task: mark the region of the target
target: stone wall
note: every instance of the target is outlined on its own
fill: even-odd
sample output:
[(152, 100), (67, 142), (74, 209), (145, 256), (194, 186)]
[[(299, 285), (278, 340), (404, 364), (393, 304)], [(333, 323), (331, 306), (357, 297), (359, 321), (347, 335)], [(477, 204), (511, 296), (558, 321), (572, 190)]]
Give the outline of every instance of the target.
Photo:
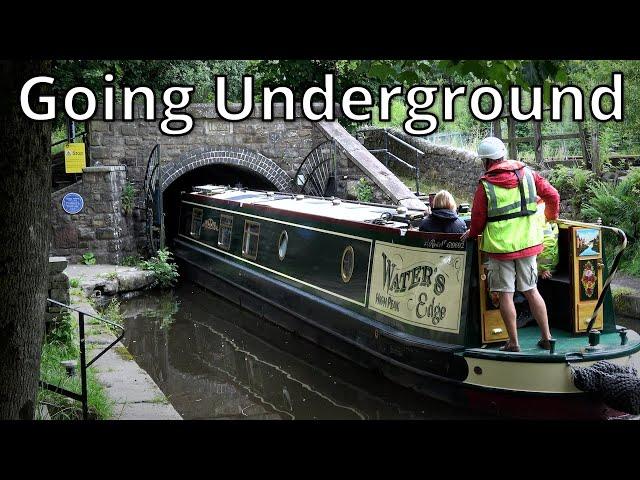
[[(52, 194), (51, 200), (52, 216), (52, 243), (50, 251), (52, 255), (66, 256), (71, 263), (81, 263), (83, 253), (93, 252), (98, 263), (116, 264), (135, 252), (134, 231), (134, 220), (141, 220), (125, 213), (122, 208), (122, 195), (127, 179), (126, 166), (119, 165), (115, 166), (97, 166), (84, 168), (82, 180)], [(71, 192), (79, 193), (84, 198), (84, 207), (79, 213), (72, 215), (65, 212), (62, 207), (62, 200), (65, 194)]]
[[(143, 118), (145, 109), (140, 105), (135, 105), (133, 122), (93, 120), (89, 123), (90, 162), (104, 165), (126, 165), (130, 179), (138, 185), (143, 181), (149, 155), (155, 144), (161, 144), (161, 159), (165, 164), (179, 161), (190, 152), (198, 149), (222, 146), (239, 147), (255, 151), (274, 161), (277, 165), (293, 177), (300, 163), (316, 144), (325, 139), (309, 120), (300, 117), (301, 111), (298, 106), (295, 121), (285, 121), (283, 104), (276, 104), (273, 111), (274, 121), (262, 121), (262, 106), (257, 104), (249, 118), (240, 122), (230, 122), (220, 117), (213, 104), (192, 104), (185, 111), (194, 117), (194, 127), (188, 134), (180, 136), (164, 136), (159, 129), (160, 120), (147, 121)], [(163, 118), (162, 109), (159, 105), (156, 110), (156, 118)], [(121, 117), (119, 105), (115, 107), (115, 118)], [(230, 105), (228, 109), (232, 110), (240, 106)], [(100, 113), (95, 118), (102, 118)]]
[[(93, 252), (99, 263), (119, 263), (128, 255), (143, 253), (146, 242), (146, 219), (144, 181), (149, 156), (155, 145), (160, 143), (160, 162), (164, 188), (182, 175), (200, 167), (222, 165), (231, 169), (249, 171), (281, 190), (290, 190), (297, 170), (311, 150), (331, 138), (336, 146), (337, 166), (336, 188), (338, 197), (354, 198), (359, 178), (367, 178), (373, 190), (373, 202), (400, 203), (417, 208), (425, 207), (415, 198), (412, 192), (336, 122), (312, 122), (302, 117), (300, 106), (296, 107), (296, 118), (292, 121), (285, 121), (283, 105), (274, 105), (274, 121), (262, 121), (262, 105), (257, 105), (248, 119), (238, 122), (230, 122), (221, 118), (212, 104), (194, 104), (185, 109), (194, 119), (193, 129), (188, 134), (180, 136), (163, 136), (159, 127), (163, 114), (161, 106), (156, 107), (156, 121), (146, 121), (143, 105), (135, 105), (133, 121), (103, 121), (100, 106), (94, 119), (87, 123), (89, 167), (84, 170), (82, 181), (52, 194), (53, 228), (51, 254), (66, 256), (72, 264), (81, 262), (83, 253)], [(73, 216), (62, 211), (61, 200), (67, 192), (76, 192), (83, 196), (85, 203), (83, 211)], [(127, 182), (132, 183), (136, 191), (132, 214), (125, 216), (121, 206), (122, 191)], [(114, 118), (121, 117), (121, 106), (115, 106)], [(239, 106), (230, 105), (229, 109), (233, 111)]]
[[(70, 301), (69, 288), (69, 277), (63, 272), (69, 263), (65, 257), (49, 257), (49, 280), (47, 294), (47, 298), (54, 300), (69, 306)], [(45, 317), (45, 321), (47, 333), (53, 328), (53, 320), (66, 310), (62, 307), (51, 304), (47, 302)]]

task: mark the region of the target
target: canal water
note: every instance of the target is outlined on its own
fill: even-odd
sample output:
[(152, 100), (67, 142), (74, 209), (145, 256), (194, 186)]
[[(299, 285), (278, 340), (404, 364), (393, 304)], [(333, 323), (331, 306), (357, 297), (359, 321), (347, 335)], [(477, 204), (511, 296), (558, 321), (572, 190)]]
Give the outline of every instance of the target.
[(139, 365), (148, 372), (184, 419), (445, 419), (478, 418), (475, 414), (449, 406), (397, 385), (382, 377), (263, 320), (227, 301), (189, 282), (183, 282), (175, 290), (164, 292), (149, 292), (122, 302), (121, 310), (125, 318), (126, 335), (124, 343)]

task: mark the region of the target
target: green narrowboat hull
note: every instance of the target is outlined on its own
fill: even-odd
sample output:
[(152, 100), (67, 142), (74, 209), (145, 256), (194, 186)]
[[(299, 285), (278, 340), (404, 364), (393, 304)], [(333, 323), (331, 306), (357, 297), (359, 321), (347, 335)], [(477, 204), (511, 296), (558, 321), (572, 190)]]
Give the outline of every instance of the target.
[[(476, 242), (460, 242), (458, 235), (432, 234), (374, 224), (365, 224), (218, 199), (198, 194), (184, 194), (181, 206), (180, 231), (171, 245), (187, 277), (272, 322), (369, 368), (374, 368), (396, 382), (446, 402), (508, 416), (531, 417), (587, 418), (617, 415), (596, 399), (573, 386), (568, 363), (583, 367), (603, 358), (623, 365), (639, 362), (640, 336), (629, 330), (626, 345), (620, 345), (614, 323), (602, 332), (600, 350), (588, 353), (586, 337), (573, 337), (554, 330), (554, 336), (561, 337), (554, 355), (534, 347), (538, 328), (520, 328), (523, 350), (519, 353), (502, 352), (481, 342)], [(255, 252), (246, 241), (248, 224), (259, 224), (259, 241)], [(221, 227), (229, 218), (233, 218), (229, 245), (221, 244)], [(352, 261), (345, 275), (344, 252), (352, 248)], [(283, 230), (288, 240), (282, 257)]]

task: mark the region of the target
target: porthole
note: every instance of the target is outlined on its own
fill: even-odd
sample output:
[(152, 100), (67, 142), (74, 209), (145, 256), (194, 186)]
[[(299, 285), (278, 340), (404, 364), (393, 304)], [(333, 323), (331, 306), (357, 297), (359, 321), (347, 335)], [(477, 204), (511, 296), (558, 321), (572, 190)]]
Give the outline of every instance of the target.
[(282, 261), (285, 257), (287, 251), (288, 243), (288, 236), (287, 231), (283, 230), (280, 235), (278, 243), (278, 255), (280, 260)]
[(352, 276), (354, 268), (354, 251), (352, 246), (347, 246), (344, 250), (342, 255), (341, 264), (341, 276), (344, 283), (348, 283)]

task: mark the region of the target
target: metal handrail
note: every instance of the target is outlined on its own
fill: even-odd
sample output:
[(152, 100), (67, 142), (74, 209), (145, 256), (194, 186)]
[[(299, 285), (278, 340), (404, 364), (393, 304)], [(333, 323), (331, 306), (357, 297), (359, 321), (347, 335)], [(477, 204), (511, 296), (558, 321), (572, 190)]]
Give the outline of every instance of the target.
[[(306, 164), (310, 156), (318, 149), (328, 143), (332, 142), (331, 138), (320, 143), (311, 149), (311, 150), (305, 157), (302, 161), (294, 177), (295, 186), (297, 186), (297, 182), (303, 168)], [(300, 187), (299, 191), (302, 192), (303, 188), (306, 184), (307, 180), (305, 179), (304, 185)], [(307, 170), (310, 168), (306, 165)], [(312, 170), (315, 171), (315, 169)]]
[(425, 153), (419, 149), (408, 143), (402, 140), (391, 133), (389, 133), (385, 128), (385, 134), (404, 146), (412, 150), (421, 155), (424, 155)]
[(77, 134), (72, 137), (68, 137), (61, 140), (52, 144), (51, 143), (51, 147), (67, 142), (68, 142), (71, 140), (75, 140), (75, 138), (80, 137), (84, 137), (89, 133), (85, 131), (86, 132), (84, 132)]
[[(416, 195), (420, 196), (420, 182), (419, 157), (426, 155), (423, 151), (419, 149), (390, 133), (385, 127), (381, 129), (369, 129), (362, 132), (377, 131), (382, 131), (384, 135), (385, 145), (384, 149), (369, 150), (369, 152), (374, 153), (384, 152), (386, 157), (385, 164), (388, 168), (388, 160), (390, 156), (402, 165), (408, 168), (416, 174)], [(416, 156), (415, 161), (415, 166), (413, 166), (407, 162), (401, 159), (396, 155), (390, 152), (388, 142), (389, 137), (414, 152)]]
[[(86, 370), (112, 347), (124, 338), (125, 330), (122, 326), (110, 321), (75, 308), (57, 301), (47, 298), (47, 302), (71, 310), (78, 312), (79, 328), (80, 358), (81, 390), (81, 394), (53, 385), (49, 384), (41, 380), (39, 382), (39, 387), (81, 402), (84, 420), (88, 420), (88, 397), (86, 375)], [(120, 329), (122, 332), (117, 338), (90, 361), (86, 362), (85, 340), (84, 319), (85, 315)]]

